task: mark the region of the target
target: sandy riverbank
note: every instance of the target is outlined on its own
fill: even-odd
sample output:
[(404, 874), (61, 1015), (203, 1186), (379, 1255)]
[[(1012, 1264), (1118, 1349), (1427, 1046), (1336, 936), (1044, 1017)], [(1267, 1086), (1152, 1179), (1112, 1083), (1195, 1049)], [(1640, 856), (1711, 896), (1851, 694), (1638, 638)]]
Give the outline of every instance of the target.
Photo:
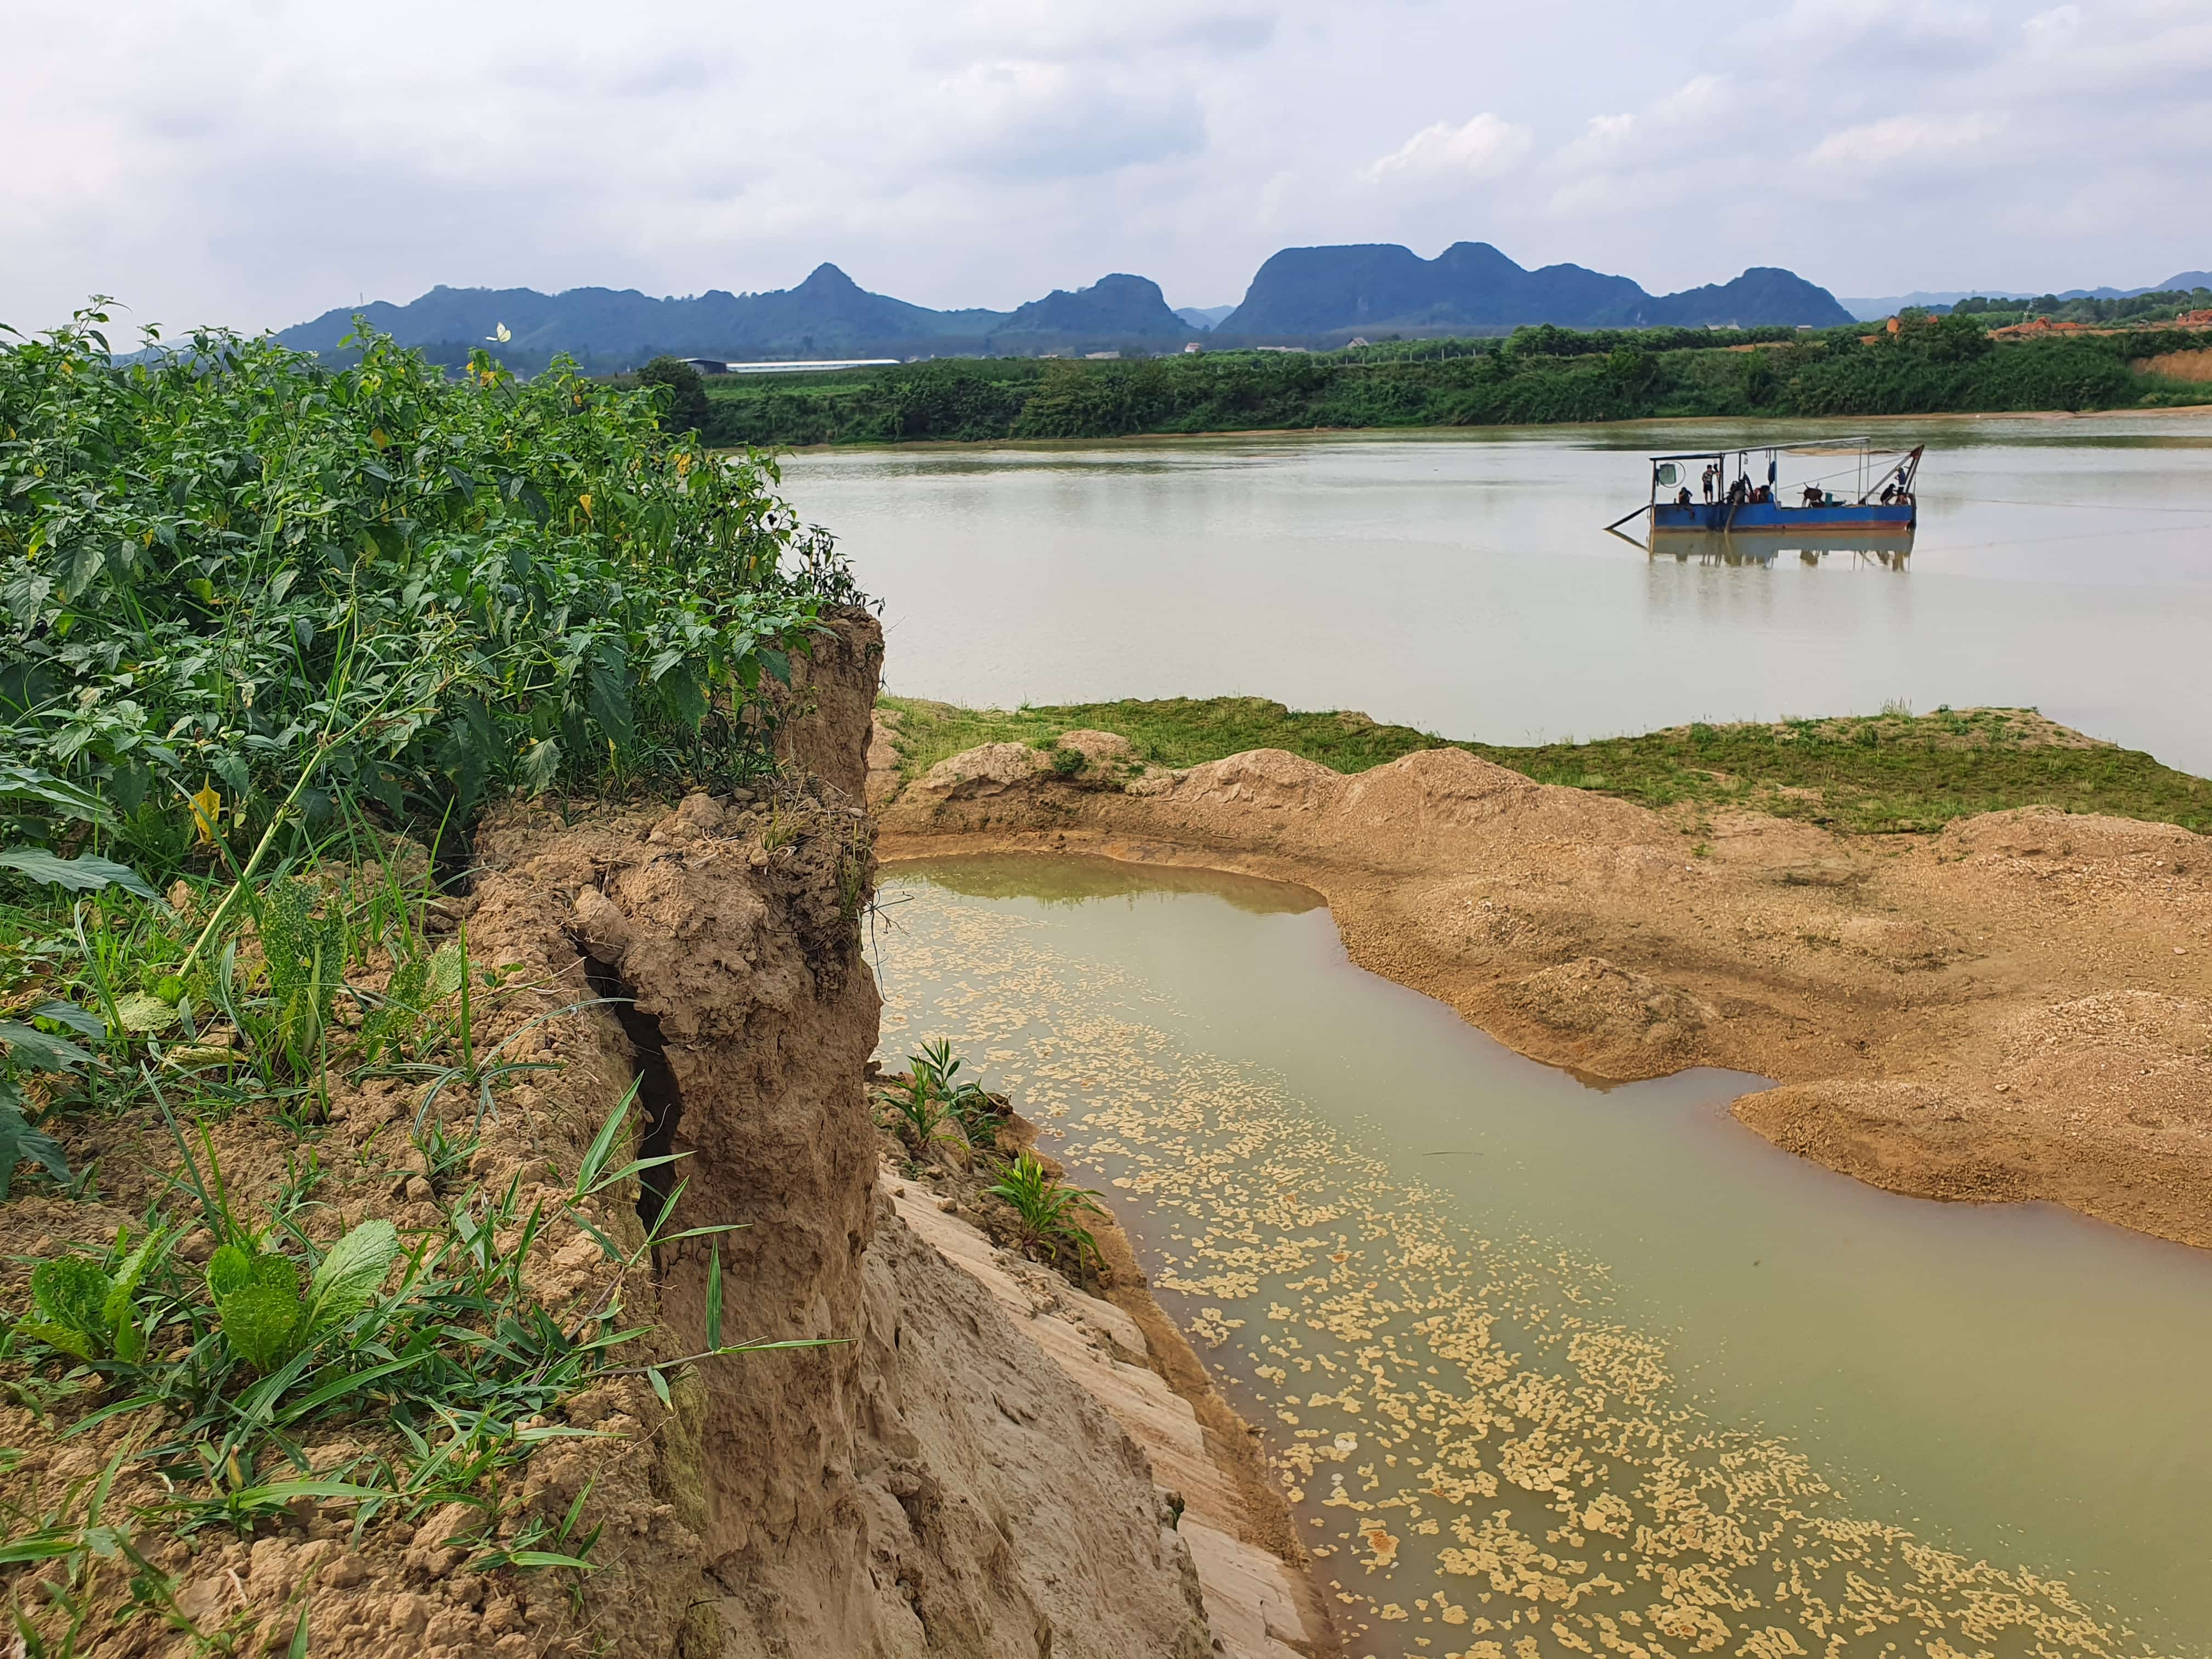
[(2029, 809), (1965, 819), (1932, 837), (1853, 837), (1747, 812), (1692, 830), (1628, 802), (1534, 781), (1455, 750), (1427, 750), (1350, 778), (1280, 750), (1259, 750), (1175, 773), (1135, 768), (1118, 737), (1073, 733), (1094, 759), (1071, 779), (1036, 750), (998, 744), (953, 758), (898, 792), (888, 738), (872, 757), (885, 858), (1012, 850), (1066, 852), (1222, 869), (1304, 884), (1325, 896), (1355, 962), (1439, 1000), (1524, 1054), (1600, 1077), (1627, 1080), (1707, 1064), (1759, 1073), (1781, 1086), (1738, 1099), (1735, 1115), (1781, 1146), (1892, 1190), (1948, 1200), (2051, 1201), (2154, 1235), (2212, 1247), (2212, 840), (2170, 825)]

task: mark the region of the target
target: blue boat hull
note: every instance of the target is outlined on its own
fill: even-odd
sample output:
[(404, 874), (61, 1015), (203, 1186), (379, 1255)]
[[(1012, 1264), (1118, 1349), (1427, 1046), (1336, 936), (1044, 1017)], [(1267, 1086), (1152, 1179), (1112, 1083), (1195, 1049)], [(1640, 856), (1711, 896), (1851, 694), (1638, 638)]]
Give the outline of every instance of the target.
[(1917, 510), (1913, 502), (1844, 504), (1793, 507), (1773, 503), (1693, 503), (1688, 506), (1663, 501), (1652, 507), (1653, 532), (1857, 532), (1908, 533), (1915, 528)]

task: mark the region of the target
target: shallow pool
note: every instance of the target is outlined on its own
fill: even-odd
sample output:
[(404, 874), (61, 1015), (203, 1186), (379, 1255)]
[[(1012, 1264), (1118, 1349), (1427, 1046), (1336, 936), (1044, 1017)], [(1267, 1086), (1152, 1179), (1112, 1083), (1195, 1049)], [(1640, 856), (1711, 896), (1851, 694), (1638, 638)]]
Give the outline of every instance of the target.
[(1237, 878), (1079, 860), (988, 859), (908, 865), (892, 872), (875, 931), (888, 1060), (944, 1035), (1043, 1129), (1046, 1145), (1121, 1215), (1160, 1295), (1270, 1446), (1354, 1655), (1745, 1654), (2212, 1654), (2212, 1258), (2037, 1206), (1950, 1206), (1885, 1194), (1778, 1152), (1725, 1115), (1727, 1102), (1761, 1080), (1711, 1070), (1604, 1089), (1515, 1055), (1436, 1003), (1350, 965), (1327, 911), (1304, 890)]

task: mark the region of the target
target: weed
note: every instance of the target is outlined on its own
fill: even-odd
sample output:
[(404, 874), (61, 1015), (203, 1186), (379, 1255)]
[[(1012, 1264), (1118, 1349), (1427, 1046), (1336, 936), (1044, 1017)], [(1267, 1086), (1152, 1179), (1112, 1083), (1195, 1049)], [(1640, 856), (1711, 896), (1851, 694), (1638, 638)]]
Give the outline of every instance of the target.
[(1086, 1213), (1103, 1214), (1096, 1190), (1069, 1187), (1050, 1173), (1033, 1153), (1025, 1152), (1001, 1168), (997, 1180), (983, 1190), (1006, 1202), (1014, 1212), (1017, 1235), (1024, 1250), (1041, 1250), (1054, 1260), (1063, 1249), (1073, 1249), (1079, 1272), (1085, 1260), (1096, 1261), (1098, 1255), (1095, 1237), (1077, 1218)]

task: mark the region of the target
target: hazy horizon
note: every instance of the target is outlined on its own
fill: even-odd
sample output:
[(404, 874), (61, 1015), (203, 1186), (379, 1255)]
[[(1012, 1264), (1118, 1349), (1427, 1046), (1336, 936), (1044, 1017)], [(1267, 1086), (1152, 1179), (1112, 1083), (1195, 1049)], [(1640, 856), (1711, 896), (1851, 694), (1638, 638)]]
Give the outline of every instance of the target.
[(754, 15), (669, 3), (609, 15), (571, 1), (453, 9), (401, 0), (365, 39), (352, 18), (284, 0), (171, 9), (123, 0), (89, 27), (55, 0), (27, 0), (13, 21), (18, 94), (0, 113), (0, 133), (18, 163), (1, 180), (0, 321), (46, 328), (94, 291), (118, 295), (130, 321), (279, 328), (362, 300), (408, 301), (434, 287), (615, 288), (663, 295), (785, 289), (829, 260), (867, 289), (930, 307), (1004, 308), (1121, 270), (1152, 277), (1175, 307), (1235, 303), (1263, 258), (1284, 246), (1398, 241), (1430, 258), (1453, 240), (1488, 240), (1528, 267), (1566, 261), (1632, 277), (1656, 294), (1727, 280), (1753, 264), (1783, 265), (1841, 296), (1990, 286), (2028, 292), (2146, 285), (2212, 263), (2202, 217), (2181, 212), (2212, 158), (2212, 13), (2178, 0), (2071, 6), (1800, 0), (1767, 21), (1702, 3), (1664, 20), (1616, 0), (1480, 20), (1422, 0), (1392, 0), (1352, 13), (1299, 0), (1134, 0), (1036, 9), (982, 0), (930, 15), (873, 3)]

